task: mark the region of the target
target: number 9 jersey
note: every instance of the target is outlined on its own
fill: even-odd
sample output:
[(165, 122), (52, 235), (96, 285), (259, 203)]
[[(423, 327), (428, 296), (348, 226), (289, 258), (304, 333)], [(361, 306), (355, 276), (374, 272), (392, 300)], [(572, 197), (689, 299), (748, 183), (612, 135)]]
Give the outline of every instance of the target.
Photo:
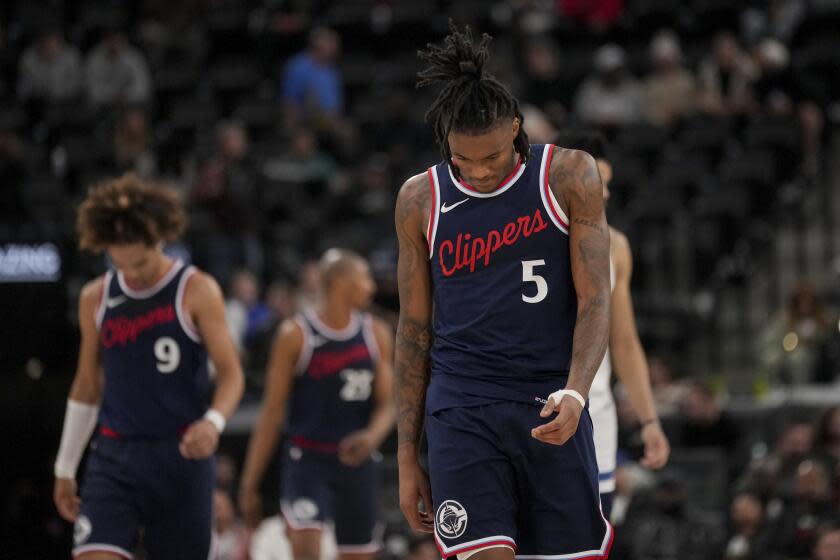
[(431, 379), (427, 399), (427, 412), (504, 400), (535, 403), (566, 384), (578, 306), (571, 273), (568, 221), (549, 187), (548, 177), (554, 145), (531, 145), (530, 153), (496, 189), (488, 193), (479, 192), (456, 176), (456, 170), (445, 162), (428, 170), (432, 201), (427, 236), (429, 245), (434, 307), (434, 343), (431, 354)]
[(105, 275), (103, 293), (96, 318), (102, 352), (102, 363), (105, 374), (104, 392), (99, 419), (100, 429), (119, 437), (156, 439), (175, 437), (206, 412), (210, 396), (207, 353), (184, 305), (184, 294), (189, 279), (197, 270), (177, 260), (164, 277), (153, 287), (143, 290), (132, 290), (126, 283), (121, 273), (110, 271)]

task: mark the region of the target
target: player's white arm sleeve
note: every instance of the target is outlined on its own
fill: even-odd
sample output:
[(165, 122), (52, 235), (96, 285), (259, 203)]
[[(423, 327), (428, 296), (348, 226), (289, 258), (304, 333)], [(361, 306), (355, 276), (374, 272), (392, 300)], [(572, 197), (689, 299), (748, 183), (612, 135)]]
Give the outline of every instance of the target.
[(99, 410), (99, 406), (68, 399), (60, 444), (54, 467), (54, 474), (56, 478), (66, 478), (75, 479), (77, 469), (87, 443), (96, 425)]

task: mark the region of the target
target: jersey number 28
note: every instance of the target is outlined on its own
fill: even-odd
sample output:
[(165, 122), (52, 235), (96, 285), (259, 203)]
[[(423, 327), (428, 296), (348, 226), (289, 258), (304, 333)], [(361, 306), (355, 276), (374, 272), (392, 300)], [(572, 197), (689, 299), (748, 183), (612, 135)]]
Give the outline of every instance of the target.
[(344, 383), (339, 393), (340, 398), (345, 401), (365, 401), (371, 396), (372, 390), (373, 372), (369, 370), (346, 369), (341, 371), (340, 375)]

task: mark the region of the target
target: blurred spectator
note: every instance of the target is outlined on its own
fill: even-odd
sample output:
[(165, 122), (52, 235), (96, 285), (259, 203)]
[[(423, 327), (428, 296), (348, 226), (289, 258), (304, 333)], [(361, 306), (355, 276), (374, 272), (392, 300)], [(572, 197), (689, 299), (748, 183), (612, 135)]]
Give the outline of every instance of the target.
[(264, 303), (259, 305), (266, 313), (260, 313), (249, 331), (245, 342), (247, 351), (247, 366), (246, 377), (248, 381), (260, 387), (264, 382), (264, 375), (278, 326), (285, 319), (290, 318), (296, 313), (294, 291), (290, 285), (283, 281), (274, 281), (265, 289)]
[(587, 77), (577, 92), (574, 107), (575, 114), (583, 123), (600, 126), (620, 126), (639, 121), (641, 116), (641, 89), (637, 81), (626, 69), (626, 58), (624, 50), (616, 44), (610, 44), (600, 47), (594, 56), (594, 73)]
[(264, 174), (270, 178), (292, 184), (297, 184), (310, 191), (315, 190), (310, 194), (322, 194), (326, 183), (330, 179), (336, 168), (335, 163), (332, 158), (320, 149), (317, 137), (311, 128), (300, 127), (292, 132), (288, 151), (280, 156), (269, 159), (263, 167)]
[(152, 146), (152, 137), (145, 111), (141, 107), (133, 106), (122, 112), (117, 123), (113, 139), (113, 173), (120, 175), (127, 172), (132, 172), (143, 178), (152, 178), (155, 174), (157, 167), (156, 155)]
[(813, 443), (813, 428), (810, 423), (800, 420), (794, 420), (784, 426), (775, 442), (772, 452), (765, 456), (756, 458), (750, 466), (739, 486), (758, 494), (765, 502), (767, 519), (772, 520), (777, 518), (781, 510), (781, 497), (791, 494), (796, 470), (803, 459), (811, 452)]
[(733, 499), (730, 507), (729, 518), (729, 535), (723, 560), (763, 560), (766, 556), (769, 536), (765, 528), (763, 504), (758, 496), (747, 492), (742, 492)]
[(264, 303), (260, 301), (260, 287), (256, 276), (248, 270), (240, 270), (235, 273), (231, 281), (230, 295), (226, 303), (226, 317), (229, 329), (235, 344), (240, 351), (247, 351), (251, 337), (272, 322), (272, 314), (270, 308)]
[(681, 410), (683, 415), (681, 431), (675, 444), (687, 447), (717, 447), (726, 451), (729, 457), (733, 456), (738, 444), (739, 432), (737, 424), (719, 404), (715, 395), (707, 384), (700, 382), (693, 382), (689, 386), (683, 401)]
[(661, 473), (653, 495), (652, 503), (642, 501), (628, 512), (623, 530), (616, 535), (615, 557), (627, 560), (671, 559), (690, 560), (707, 560), (721, 557), (723, 550), (723, 532), (718, 523), (694, 510), (687, 498), (686, 488), (679, 474), (666, 470)]
[(620, 19), (624, 12), (625, 6), (624, 0), (559, 0), (558, 3), (562, 14), (571, 19), (584, 22), (586, 23), (597, 32), (603, 32), (607, 30), (611, 27)]
[(813, 549), (812, 560), (840, 560), (840, 522), (836, 521), (827, 523), (820, 527), (817, 533)]
[(833, 406), (823, 412), (818, 418), (814, 435), (814, 451), (820, 454), (824, 455), (836, 464), (840, 465), (840, 406)]
[(215, 489), (214, 494), (213, 510), (214, 518), (214, 535), (215, 539), (214, 558), (221, 560), (248, 560), (248, 537), (243, 523), (237, 517), (233, 502), (228, 493), (221, 489)]
[(829, 326), (823, 301), (813, 284), (801, 279), (793, 288), (786, 307), (773, 317), (758, 337), (757, 358), (765, 374), (774, 382), (788, 385), (812, 382), (811, 376), (814, 370), (820, 349), (828, 333)]
[(552, 123), (543, 112), (533, 105), (527, 104), (523, 104), (521, 107), (523, 118), (523, 122), (527, 132), (530, 142), (535, 143), (551, 143), (557, 134), (557, 130)]
[(216, 126), (216, 139), (217, 145), (215, 154), (200, 167), (191, 195), (193, 202), (201, 209), (210, 214), (212, 227), (201, 236), (199, 252), (203, 257), (203, 267), (224, 285), (228, 283), (231, 270), (243, 266), (259, 274), (262, 269), (262, 249), (257, 235), (261, 224), (258, 194), (255, 181), (255, 168), (249, 157), (249, 144), (246, 130), (240, 123), (233, 121), (223, 121)]
[(298, 272), (297, 287), (297, 299), (295, 307), (301, 309), (317, 305), (320, 289), (320, 274), (317, 260), (313, 259), (308, 259), (301, 267)]
[(569, 84), (564, 78), (559, 47), (551, 39), (543, 37), (529, 39), (524, 46), (523, 90), (522, 97), (542, 111), (554, 122), (559, 123), (565, 119), (566, 110), (562, 104), (567, 95)]
[(237, 490), (238, 478), (238, 469), (235, 461), (231, 455), (223, 452), (217, 453), (216, 478), (216, 487), (230, 495)]
[(818, 172), (821, 140), (824, 126), (824, 116), (821, 109), (809, 98), (801, 80), (795, 75), (791, 63), (789, 50), (784, 44), (775, 39), (768, 38), (761, 41), (753, 50), (753, 57), (758, 68), (758, 78), (754, 84), (754, 88), (759, 105), (768, 116), (778, 118), (792, 118), (798, 120), (802, 128), (802, 140), (803, 170), (811, 176)]
[(648, 359), (648, 365), (652, 390), (656, 408), (660, 416), (671, 416), (678, 412), (685, 395), (687, 388), (683, 385), (675, 381), (674, 372), (669, 360), (662, 356), (656, 355), (650, 355)]
[(41, 33), (35, 44), (27, 48), (20, 57), (17, 92), (20, 99), (25, 101), (32, 100), (47, 102), (53, 102), (75, 97), (81, 93), (81, 61), (79, 52), (75, 47), (66, 43), (60, 30), (50, 29)]
[(699, 104), (702, 111), (713, 115), (737, 115), (750, 111), (753, 104), (752, 83), (755, 78), (755, 69), (750, 58), (741, 48), (735, 36), (729, 32), (723, 32), (714, 37), (712, 48), (712, 53), (706, 56), (701, 62), (698, 75), (699, 83)]
[(767, 2), (759, 3), (745, 10), (742, 16), (742, 28), (743, 34), (749, 42), (754, 42), (763, 37), (771, 37), (788, 44), (805, 17), (808, 8), (806, 0), (771, 0)]
[(144, 51), (152, 63), (161, 63), (167, 58), (193, 62), (201, 61), (207, 50), (207, 42), (202, 23), (203, 12), (210, 6), (201, 0), (194, 0), (174, 2), (170, 0), (145, 0), (142, 4), (142, 19), (139, 25), (139, 33)]
[(340, 52), (340, 38), (332, 29), (317, 27), (311, 31), (307, 50), (296, 55), (290, 59), (285, 68), (281, 86), (281, 97), (292, 118), (303, 117), (317, 121), (323, 119), (332, 120), (342, 114), (344, 101), (342, 79), (336, 63)]
[(771, 528), (772, 539), (771, 544), (772, 549), (779, 551), (789, 557), (800, 558), (807, 557), (815, 544), (817, 527), (832, 515), (837, 513), (836, 508), (830, 499), (830, 480), (827, 470), (821, 462), (808, 459), (798, 465), (794, 480), (793, 493), (786, 502), (782, 514)]
[(95, 106), (112, 105), (130, 103), (143, 103), (149, 100), (151, 92), (151, 80), (144, 55), (129, 44), (124, 33), (118, 30), (108, 30), (100, 42), (87, 56), (85, 64), (85, 77), (87, 92), (90, 100)]
[(650, 45), (650, 55), (653, 71), (645, 80), (643, 88), (643, 110), (647, 121), (659, 126), (670, 126), (695, 112), (697, 103), (697, 90), (694, 77), (690, 71), (683, 66), (681, 46), (675, 34), (670, 31), (661, 31), (653, 38)]
[(28, 171), (23, 156), (23, 147), (19, 139), (12, 131), (0, 130), (0, 224), (19, 224), (27, 221), (30, 216), (24, 197), (28, 180)]

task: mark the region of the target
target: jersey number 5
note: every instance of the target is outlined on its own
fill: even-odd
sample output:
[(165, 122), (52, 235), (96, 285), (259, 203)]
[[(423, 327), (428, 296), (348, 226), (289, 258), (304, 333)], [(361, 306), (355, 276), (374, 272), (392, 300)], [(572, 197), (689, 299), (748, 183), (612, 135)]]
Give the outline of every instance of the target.
[(534, 273), (535, 266), (545, 266), (545, 259), (536, 260), (522, 261), (523, 273), (523, 282), (533, 282), (536, 286), (537, 290), (535, 295), (529, 296), (522, 293), (522, 300), (527, 303), (537, 303), (545, 299), (548, 293), (548, 286), (544, 277)]
[(159, 372), (166, 374), (171, 373), (177, 369), (180, 363), (180, 348), (177, 342), (172, 337), (162, 337), (157, 339), (154, 345), (154, 352), (157, 362), (156, 366)]

